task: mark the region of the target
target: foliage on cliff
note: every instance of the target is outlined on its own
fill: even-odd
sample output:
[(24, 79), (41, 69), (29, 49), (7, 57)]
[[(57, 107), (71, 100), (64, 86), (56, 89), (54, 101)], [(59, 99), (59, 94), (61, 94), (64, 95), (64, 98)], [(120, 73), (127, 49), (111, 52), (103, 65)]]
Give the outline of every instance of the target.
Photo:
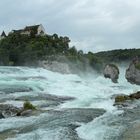
[(136, 64), (135, 63), (135, 67), (139, 70), (140, 70), (140, 62)]
[(101, 59), (103, 60), (101, 61), (108, 62), (117, 62), (130, 61), (137, 56), (140, 58), (140, 49), (123, 49), (125, 50), (120, 49), (118, 50), (107, 51), (96, 53), (95, 56)]
[(77, 66), (77, 67), (82, 68), (78, 66), (81, 65), (83, 69), (84, 68), (85, 68), (87, 64), (89, 64), (93, 67), (95, 67), (99, 68), (100, 64), (99, 65), (100, 62), (97, 57), (95, 57), (93, 53), (89, 52), (88, 54), (84, 54), (82, 50), (79, 50), (79, 51), (74, 47), (69, 47), (69, 43), (70, 41), (68, 37), (60, 37), (56, 34), (52, 35), (38, 36), (32, 36), (22, 35), (17, 33), (13, 33), (11, 34), (10, 34), (4, 39), (0, 41), (0, 65), (35, 65), (38, 60), (54, 59), (58, 56), (65, 56), (65, 58), (69, 61), (73, 63)]
[[(81, 50), (78, 51), (75, 47), (69, 47), (69, 43), (70, 41), (68, 37), (63, 37), (59, 36), (56, 34), (52, 35), (38, 36), (33, 36), (23, 35), (16, 33), (11, 33), (13, 34), (9, 34), (5, 39), (0, 40), (0, 65), (20, 65), (18, 66), (25, 65), (37, 65), (35, 64), (39, 61), (38, 60), (54, 59), (58, 59), (57, 55), (58, 56), (63, 56), (69, 61), (75, 64), (75, 66), (83, 69), (83, 70), (89, 65), (94, 68), (98, 70), (100, 70), (103, 66), (104, 65), (111, 62), (118, 62), (127, 61), (131, 60), (136, 56), (140, 57), (140, 49), (131, 49), (107, 51), (105, 52), (93, 53), (91, 52), (85, 53)], [(61, 59), (61, 61), (65, 61), (66, 62), (65, 60)]]
[(52, 36), (42, 36), (35, 37), (13, 33), (14, 34), (11, 34), (7, 37), (4, 39), (0, 41), (0, 58), (1, 62), (5, 65), (8, 65), (9, 62), (11, 62), (16, 65), (18, 65), (23, 64), (27, 62), (31, 62), (35, 61), (39, 59), (44, 59), (42, 58), (46, 55), (51, 55), (60, 53), (65, 53), (69, 48), (68, 46), (69, 40), (65, 40), (68, 38), (59, 37), (55, 34)]

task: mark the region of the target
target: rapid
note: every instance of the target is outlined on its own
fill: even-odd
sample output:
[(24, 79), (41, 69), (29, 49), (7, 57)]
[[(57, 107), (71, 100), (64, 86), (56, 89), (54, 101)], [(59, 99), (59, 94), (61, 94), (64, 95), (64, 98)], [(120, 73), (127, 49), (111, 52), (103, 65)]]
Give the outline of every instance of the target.
[[(0, 104), (11, 104), (18, 107), (22, 107), (25, 99), (29, 99), (32, 104), (45, 111), (35, 116), (25, 117), (15, 117), (3, 119), (0, 119), (0, 140), (65, 140), (118, 140), (120, 135), (124, 131), (125, 127), (121, 121), (119, 115), (120, 117), (124, 110), (118, 110), (117, 107), (113, 106), (114, 102), (113, 96), (119, 94), (129, 94), (134, 92), (138, 90), (138, 86), (132, 85), (127, 82), (125, 78), (125, 69), (121, 68), (120, 72), (119, 83), (117, 84), (112, 83), (109, 79), (105, 79), (103, 76), (96, 73), (84, 74), (80, 76), (73, 74), (63, 74), (52, 72), (42, 68), (16, 67), (0, 67)], [(63, 101), (63, 97), (72, 97), (72, 100)], [(55, 100), (50, 100), (50, 95), (55, 96)], [(59, 97), (62, 97), (61, 101)], [(101, 115), (97, 115), (101, 113), (102, 111)]]

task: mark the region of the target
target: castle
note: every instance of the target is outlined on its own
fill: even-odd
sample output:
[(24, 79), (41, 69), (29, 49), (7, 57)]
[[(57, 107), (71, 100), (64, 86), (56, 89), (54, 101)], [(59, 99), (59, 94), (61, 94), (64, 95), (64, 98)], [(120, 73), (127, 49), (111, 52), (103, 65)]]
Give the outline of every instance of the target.
[[(45, 29), (42, 24), (39, 25), (27, 26), (23, 29), (16, 30), (12, 30), (9, 34), (16, 33), (23, 35), (25, 35), (32, 36), (30, 35), (39, 36), (43, 36), (47, 33), (45, 33)], [(0, 40), (6, 37), (6, 35), (4, 31), (3, 31), (0, 37)]]
[(5, 32), (3, 31), (1, 35), (0, 36), (0, 40), (5, 38), (6, 36)]

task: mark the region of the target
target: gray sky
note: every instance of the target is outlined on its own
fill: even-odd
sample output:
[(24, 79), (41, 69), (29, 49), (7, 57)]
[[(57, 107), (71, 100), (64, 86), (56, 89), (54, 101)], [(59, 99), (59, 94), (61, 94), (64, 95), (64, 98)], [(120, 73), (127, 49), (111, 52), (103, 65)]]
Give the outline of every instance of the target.
[(42, 23), (46, 29), (47, 34), (51, 34), (56, 33), (60, 35), (65, 35), (70, 37), (71, 41), (71, 45), (75, 45), (79, 49), (86, 51), (91, 51), (95, 52), (99, 51), (116, 49), (131, 48), (140, 48), (140, 0), (1, 0), (0, 5), (0, 31), (4, 30), (7, 32), (13, 29), (17, 29), (22, 28), (27, 25), (38, 24)]

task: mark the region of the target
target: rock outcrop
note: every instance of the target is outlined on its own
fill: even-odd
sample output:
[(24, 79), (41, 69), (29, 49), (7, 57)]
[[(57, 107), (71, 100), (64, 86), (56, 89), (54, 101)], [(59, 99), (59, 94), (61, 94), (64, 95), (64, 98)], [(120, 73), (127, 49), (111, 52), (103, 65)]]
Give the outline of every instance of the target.
[(140, 91), (137, 92), (129, 95), (119, 95), (115, 97), (115, 103), (122, 102), (126, 102), (124, 101), (131, 100), (140, 99)]
[(131, 84), (135, 84), (140, 85), (140, 61), (137, 57), (134, 59), (133, 60), (130, 64), (128, 70), (127, 68), (125, 76), (127, 80), (127, 81), (131, 83)]
[(115, 100), (114, 106), (118, 106), (116, 107), (122, 109), (123, 108), (125, 109), (132, 108), (130, 109), (135, 108), (138, 106), (140, 98), (140, 91), (138, 91), (138, 92), (130, 94), (131, 95), (127, 95), (121, 94), (123, 95), (118, 95), (114, 98)]
[(0, 119), (5, 118), (17, 116), (18, 113), (21, 112), (22, 108), (18, 108), (8, 104), (0, 104)]
[(64, 74), (70, 74), (71, 72), (68, 64), (60, 62), (54, 61), (48, 62), (50, 61), (41, 61), (39, 62), (39, 66), (40, 66), (46, 69), (54, 72), (58, 72)]
[(107, 64), (104, 69), (104, 73), (103, 71), (104, 75), (105, 78), (109, 78), (113, 81), (111, 82), (118, 83), (119, 74), (119, 70), (117, 66), (113, 64)]
[[(140, 124), (139, 120), (135, 121), (134, 121), (130, 124), (132, 125), (128, 127), (122, 136), (122, 140), (139, 140), (140, 138)], [(136, 115), (139, 115), (135, 113), (133, 113)], [(132, 115), (132, 112), (131, 113)]]
[(0, 104), (0, 119), (9, 118), (9, 117), (22, 116), (30, 116), (34, 114), (38, 114), (36, 112), (38, 111), (36, 109), (30, 102), (26, 101), (23, 106), (24, 107), (21, 107), (19, 108), (9, 104)]

